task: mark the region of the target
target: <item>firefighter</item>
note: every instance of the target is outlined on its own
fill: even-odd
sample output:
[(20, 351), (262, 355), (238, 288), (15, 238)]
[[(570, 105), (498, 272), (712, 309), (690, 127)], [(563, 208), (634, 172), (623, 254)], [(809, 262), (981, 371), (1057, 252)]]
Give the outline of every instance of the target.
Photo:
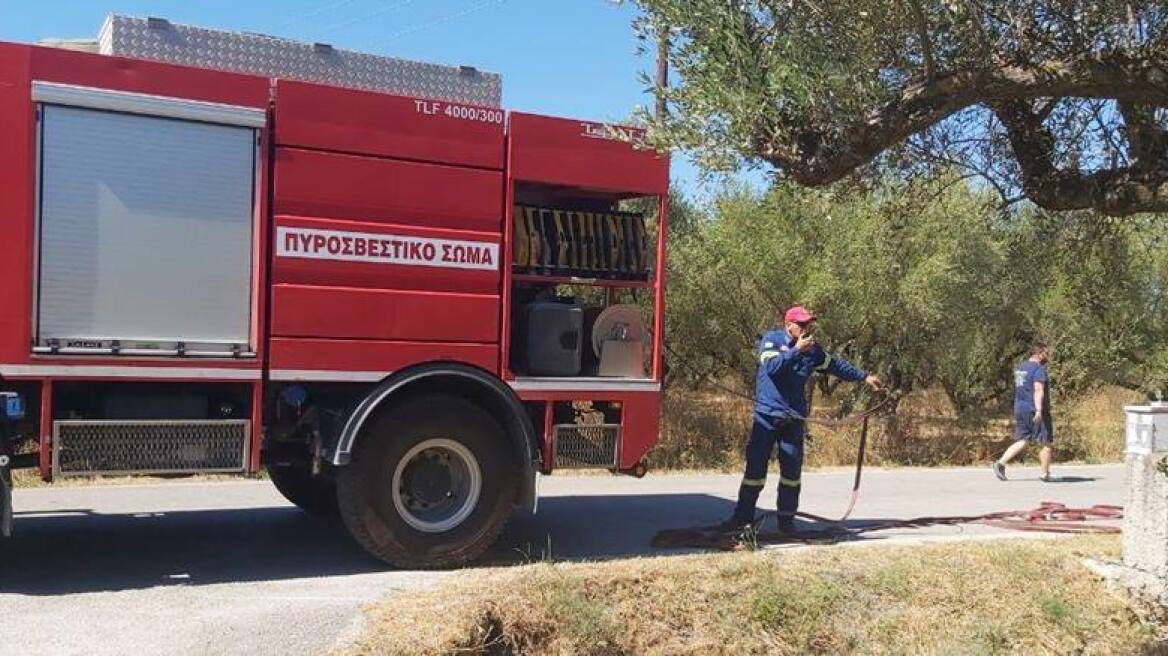
[(759, 362), (756, 385), (753, 426), (746, 448), (746, 467), (733, 517), (722, 525), (727, 530), (739, 530), (754, 523), (757, 500), (765, 484), (769, 461), (777, 443), (780, 474), (778, 492), (779, 530), (793, 533), (800, 492), (805, 428), (803, 419), (808, 411), (805, 393), (807, 381), (814, 372), (827, 373), (848, 381), (864, 381), (876, 390), (881, 386), (879, 379), (842, 359), (828, 355), (817, 343), (812, 333), (816, 316), (801, 305), (788, 308), (783, 317), (785, 328), (771, 330), (761, 337), (758, 349)]

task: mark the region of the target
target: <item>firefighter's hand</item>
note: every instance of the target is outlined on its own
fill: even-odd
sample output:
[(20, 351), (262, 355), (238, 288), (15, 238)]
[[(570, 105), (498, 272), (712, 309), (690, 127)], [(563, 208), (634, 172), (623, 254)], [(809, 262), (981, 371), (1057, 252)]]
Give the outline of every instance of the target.
[(874, 375), (869, 375), (865, 378), (864, 382), (875, 390), (879, 391), (884, 388), (883, 383)]
[(805, 333), (799, 337), (795, 345), (796, 349), (802, 353), (806, 353), (812, 349), (815, 344), (815, 340), (813, 336)]

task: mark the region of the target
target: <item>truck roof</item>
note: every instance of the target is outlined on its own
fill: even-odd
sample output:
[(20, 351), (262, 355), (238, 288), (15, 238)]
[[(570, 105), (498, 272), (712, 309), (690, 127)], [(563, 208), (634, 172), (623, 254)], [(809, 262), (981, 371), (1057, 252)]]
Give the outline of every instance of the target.
[(111, 14), (105, 20), (96, 40), (78, 39), (43, 39), (39, 45), (265, 77), (293, 80), (414, 97), (463, 103), (494, 108), (502, 107), (502, 79), (499, 74), (484, 72), (470, 66), (456, 66), (402, 59), (338, 48), (326, 43), (311, 43), (263, 34), (215, 29), (182, 24), (156, 17), (142, 18)]

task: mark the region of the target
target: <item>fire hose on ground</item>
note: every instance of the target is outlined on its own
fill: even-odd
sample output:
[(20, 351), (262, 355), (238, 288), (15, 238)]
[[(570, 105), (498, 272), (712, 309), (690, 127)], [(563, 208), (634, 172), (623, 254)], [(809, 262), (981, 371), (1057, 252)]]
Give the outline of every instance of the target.
[[(889, 394), (880, 402), (862, 412), (839, 419), (824, 419), (799, 416), (799, 420), (812, 424), (834, 428), (860, 422), (860, 434), (853, 483), (845, 513), (837, 519), (800, 511), (793, 516), (813, 521), (817, 527), (792, 533), (759, 530), (769, 516), (778, 516), (779, 512), (765, 512), (751, 525), (741, 530), (727, 530), (720, 526), (671, 529), (659, 531), (650, 543), (659, 548), (708, 548), (736, 550), (752, 545), (782, 544), (786, 543), (827, 544), (858, 538), (864, 534), (881, 530), (976, 524), (1005, 529), (1054, 533), (1119, 533), (1121, 528), (1099, 521), (1122, 519), (1122, 507), (1103, 504), (1077, 508), (1051, 501), (1043, 501), (1036, 509), (993, 512), (976, 515), (948, 515), (879, 519), (847, 523), (858, 501), (866, 452), (870, 418), (897, 398), (895, 394)], [(706, 385), (737, 397), (755, 402), (752, 396), (706, 380)], [(695, 368), (666, 347), (681, 366), (701, 375)]]

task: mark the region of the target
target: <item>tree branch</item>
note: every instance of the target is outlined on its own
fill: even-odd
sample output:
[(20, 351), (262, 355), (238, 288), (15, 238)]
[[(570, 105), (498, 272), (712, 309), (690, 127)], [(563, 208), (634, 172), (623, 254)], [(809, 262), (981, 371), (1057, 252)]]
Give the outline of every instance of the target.
[(1053, 162), (1054, 138), (1025, 100), (1009, 100), (995, 103), (992, 108), (1005, 127), (1013, 150), (1022, 172), (1022, 182), (1029, 198), (1046, 209), (1059, 210), (1094, 208), (1111, 216), (1124, 216), (1139, 212), (1168, 210), (1168, 175), (1165, 171), (1145, 172), (1129, 167), (1086, 173), (1061, 170)]
[(1032, 66), (1006, 66), (976, 70), (963, 70), (906, 86), (896, 99), (851, 124), (826, 127), (792, 134), (772, 119), (759, 119), (752, 146), (763, 158), (773, 164), (786, 176), (804, 185), (817, 186), (839, 181), (853, 170), (870, 162), (886, 149), (970, 106), (1014, 100), (1059, 97), (1107, 98), (1168, 106), (1168, 68), (1159, 60), (1135, 60), (1123, 55), (1107, 55), (1076, 61), (1051, 61)]
[[(1114, 130), (1107, 124), (1107, 118), (1103, 114), (1103, 102), (1096, 102), (1088, 104), (1094, 121), (1100, 132), (1107, 144), (1111, 149), (1112, 160), (1111, 168), (1118, 168), (1117, 161), (1119, 157), (1124, 156), (1124, 149), (1117, 139)], [(1125, 161), (1124, 165), (1130, 165), (1131, 161)]]
[(947, 155), (934, 153), (922, 148), (912, 147), (918, 156), (936, 163), (951, 167), (965, 169), (970, 173), (960, 177), (961, 180), (967, 179), (970, 175), (981, 178), (992, 187), (1001, 199), (1000, 210), (1018, 201), (1019, 197), (1011, 196), (999, 181), (995, 179), (990, 170), (975, 165), (969, 162), (953, 158)]
[(978, 47), (980, 56), (984, 59), (988, 59), (992, 54), (992, 44), (986, 29), (985, 20), (987, 14), (986, 10), (980, 3), (973, 0), (965, 0), (966, 7), (974, 17), (973, 23), (975, 30)]
[(1168, 133), (1157, 124), (1155, 118), (1155, 108), (1150, 105), (1128, 101), (1119, 101), (1118, 106), (1125, 123), (1125, 130), (1129, 148), (1129, 155), (1133, 168), (1141, 170), (1151, 170), (1164, 164), (1165, 151), (1168, 147)]
[(926, 74), (925, 76), (926, 80), (931, 80), (935, 78), (936, 74), (936, 66), (933, 54), (931, 39), (929, 35), (928, 21), (919, 0), (907, 0), (913, 14), (919, 38), (921, 42), (922, 54), (924, 61)]

